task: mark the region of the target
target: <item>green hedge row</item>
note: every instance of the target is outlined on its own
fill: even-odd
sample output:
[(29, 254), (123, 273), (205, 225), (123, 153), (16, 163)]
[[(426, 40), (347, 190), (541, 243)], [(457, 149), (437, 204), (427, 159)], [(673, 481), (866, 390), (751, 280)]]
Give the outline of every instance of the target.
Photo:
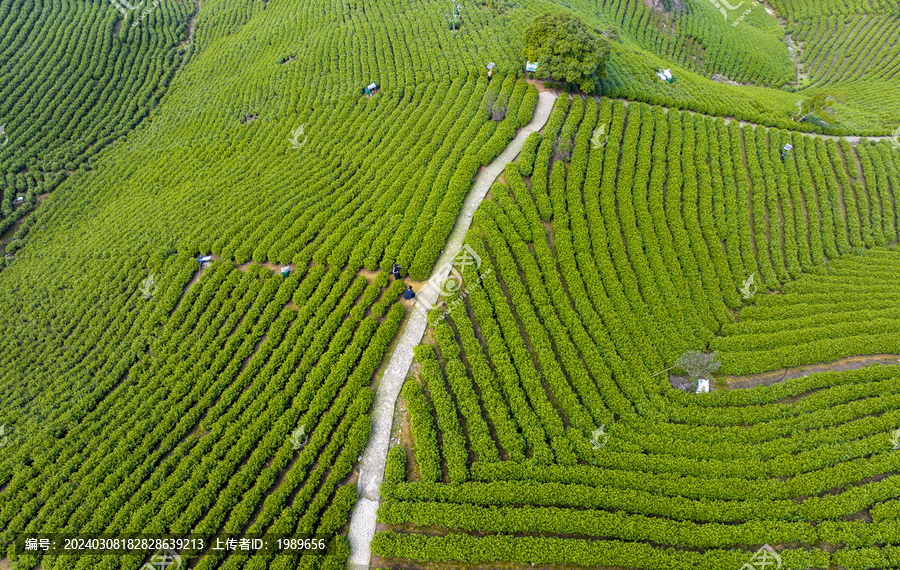
[[(456, 561), (475, 564), (499, 561), (516, 563), (549, 565), (572, 564), (593, 567), (608, 566), (662, 570), (720, 570), (724, 568), (739, 568), (752, 559), (755, 549), (741, 550), (723, 550), (711, 549), (700, 552), (670, 548), (657, 548), (648, 544), (617, 541), (598, 541), (543, 537), (517, 537), (498, 535), (479, 537), (462, 534), (451, 534), (444, 536), (428, 536), (390, 532), (378, 533), (372, 543), (372, 552), (381, 557), (405, 558), (431, 562)], [(828, 567), (830, 557), (825, 551), (781, 550), (780, 554), (785, 568), (810, 567)]]
[(578, 535), (606, 540), (648, 541), (657, 544), (687, 548), (727, 548), (745, 544), (788, 543), (798, 541), (814, 545), (818, 540), (816, 528), (808, 523), (792, 523), (776, 521), (753, 521), (742, 524), (703, 524), (635, 515), (629, 513), (587, 509), (569, 509), (554, 507), (529, 507), (483, 506), (434, 502), (385, 501), (378, 510), (379, 522), (392, 525), (412, 524), (419, 527), (439, 527), (443, 529), (485, 533), (549, 534)]
[(532, 132), (526, 139), (517, 159), (518, 170), (522, 176), (530, 176), (534, 167), (537, 150), (542, 141), (542, 136), (540, 132)]
[(382, 490), (384, 499), (411, 501), (437, 501), (488, 506), (529, 504), (535, 506), (573, 507), (623, 511), (650, 516), (660, 516), (672, 519), (701, 522), (798, 521), (802, 518), (802, 506), (789, 499), (769, 499), (759, 498), (740, 501), (727, 501), (703, 499), (689, 499), (678, 496), (661, 496), (630, 489), (601, 488), (584, 485), (526, 481), (498, 481), (489, 483), (471, 482), (453, 486), (427, 483), (411, 483), (390, 485)]
[(414, 456), (419, 475), (424, 482), (436, 482), (442, 480), (440, 463), (441, 463), (433, 417), (433, 408), (423, 392), (420, 384), (414, 380), (409, 380), (403, 385), (402, 393), (409, 415), (411, 432), (414, 442)]
[(461, 351), (454, 337), (453, 330), (446, 321), (435, 327), (435, 335), (437, 339), (449, 387), (455, 399), (456, 404), (465, 422), (471, 449), (480, 460), (485, 461), (499, 460), (499, 454), (496, 445), (491, 436), (490, 429), (483, 416), (479, 400), (465, 366), (459, 357)]
[(455, 404), (449, 392), (440, 366), (435, 358), (434, 353), (430, 345), (421, 345), (415, 348), (416, 360), (420, 363), (423, 377), (436, 413), (437, 426), (440, 431), (443, 455), (446, 464), (450, 482), (464, 482), (467, 478), (467, 471), (468, 451), (466, 447), (466, 439), (463, 433)]

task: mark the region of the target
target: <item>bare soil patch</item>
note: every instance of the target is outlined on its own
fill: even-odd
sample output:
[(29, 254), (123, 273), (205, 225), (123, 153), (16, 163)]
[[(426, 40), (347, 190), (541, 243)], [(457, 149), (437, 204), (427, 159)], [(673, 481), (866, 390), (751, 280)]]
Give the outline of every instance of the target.
[(545, 86), (543, 81), (535, 79), (526, 79), (527, 82), (535, 87), (539, 93), (548, 91), (553, 92), (558, 94), (559, 92), (558, 90), (554, 90), (550, 89)]
[(380, 271), (370, 271), (363, 269), (357, 271), (357, 275), (364, 276), (369, 283), (373, 283), (375, 279), (380, 273)]
[(741, 84), (730, 79), (724, 75), (720, 74), (712, 74), (711, 80), (715, 82), (720, 83), (737, 86), (740, 86)]

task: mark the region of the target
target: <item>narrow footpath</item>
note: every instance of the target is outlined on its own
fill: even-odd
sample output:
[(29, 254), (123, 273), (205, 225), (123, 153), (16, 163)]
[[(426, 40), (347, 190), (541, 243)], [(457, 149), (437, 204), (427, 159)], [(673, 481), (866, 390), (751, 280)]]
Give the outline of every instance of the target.
[[(358, 570), (367, 570), (370, 566), (370, 544), (376, 530), (376, 513), (380, 502), (379, 487), (383, 479), (396, 402), (413, 360), (413, 350), (421, 341), (426, 329), (427, 319), (424, 312), (413, 309), (387, 365), (377, 389), (372, 416), (372, 432), (361, 459), (358, 483), (359, 499), (352, 513), (349, 534), (351, 552), (348, 567)], [(547, 121), (557, 96), (549, 91), (540, 94), (532, 121), (522, 129), (500, 155), (491, 162), (478, 176), (462, 207), (444, 250), (437, 262), (430, 279), (440, 284), (449, 274), (449, 264), (462, 249), (464, 238), (471, 225), (474, 214), (496, 179), (508, 164), (518, 156), (528, 135), (541, 129)], [(416, 300), (434, 305), (437, 300), (437, 291), (427, 287)]]

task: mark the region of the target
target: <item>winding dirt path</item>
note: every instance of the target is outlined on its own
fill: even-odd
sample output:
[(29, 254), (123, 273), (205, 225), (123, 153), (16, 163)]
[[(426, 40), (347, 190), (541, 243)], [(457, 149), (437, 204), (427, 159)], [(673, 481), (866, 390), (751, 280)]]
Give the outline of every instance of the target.
[(186, 45), (190, 46), (193, 42), (195, 31), (196, 20), (202, 8), (202, 6), (199, 0), (193, 0), (196, 7), (196, 12), (194, 16), (189, 20), (188, 25), (188, 37), (186, 41)]
[(716, 379), (716, 389), (735, 389), (750, 388), (761, 385), (768, 386), (788, 379), (804, 377), (812, 374), (830, 371), (847, 371), (860, 369), (874, 364), (891, 365), (900, 365), (900, 355), (888, 354), (875, 354), (877, 355), (858, 356), (843, 358), (833, 362), (804, 365), (790, 368), (784, 368), (777, 370), (763, 373), (737, 376), (721, 376)]

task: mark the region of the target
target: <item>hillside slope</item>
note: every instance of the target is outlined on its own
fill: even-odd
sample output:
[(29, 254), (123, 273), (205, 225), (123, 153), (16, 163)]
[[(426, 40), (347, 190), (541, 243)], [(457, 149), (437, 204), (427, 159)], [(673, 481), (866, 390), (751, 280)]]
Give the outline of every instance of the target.
[[(482, 290), (435, 329), (438, 358), (421, 349), (426, 390), (406, 389), (415, 438), (408, 470), (393, 451), (390, 501), (440, 500), (438, 508), (392, 503), (382, 515), (393, 528), (377, 537), (378, 552), (392, 565), (495, 563), (501, 548), (537, 548), (505, 562), (644, 565), (623, 555), (633, 549), (657, 564), (741, 565), (747, 544), (792, 543), (793, 561), (821, 564), (832, 553), (799, 546), (845, 543), (834, 562), (867, 569), (895, 518), (895, 462), (885, 436), (896, 415), (893, 372), (868, 370), (836, 379), (831, 375), (741, 395), (715, 394), (698, 404), (651, 374), (671, 364), (684, 348), (707, 348), (743, 304), (738, 290), (750, 273), (772, 292), (846, 254), (893, 268), (893, 251), (861, 254), (896, 242), (899, 155), (888, 142), (850, 144), (800, 133), (888, 134), (900, 120), (862, 95), (873, 74), (850, 64), (823, 78), (858, 88), (829, 129), (788, 118), (801, 94), (779, 88), (791, 79), (781, 28), (758, 8), (734, 27), (706, 0), (661, 3), (494, 1), (466, 6), (459, 31), (448, 29), (446, 2), (263, 0), (164, 1), (142, 20), (104, 0), (42, 4), (27, 0), (0, 1), (0, 67), (8, 79), (0, 110), (10, 141), (0, 148), (4, 258), (0, 276), (0, 533), (11, 568), (138, 568), (151, 557), (22, 555), (21, 538), (39, 532), (276, 533), (325, 538), (328, 552), (183, 555), (195, 569), (342, 568), (347, 557), (346, 523), (356, 497), (356, 464), (370, 430), (373, 388), (409, 309), (400, 292), (431, 274), (477, 171), (502, 151), (532, 115), (538, 92), (521, 72), (521, 31), (541, 12), (562, 7), (580, 13), (592, 27), (621, 26), (600, 99), (558, 104), (540, 146), (530, 145), (479, 213), (472, 239), (494, 271)], [(564, 521), (593, 508), (578, 524), (658, 521), (650, 532), (576, 543), (568, 529), (472, 510), (478, 504), (519, 509), (521, 478)], [(580, 497), (608, 474), (632, 495), (560, 502), (557, 495)], [(610, 427), (610, 457), (591, 448), (589, 435), (602, 425)], [(846, 519), (868, 515), (885, 525), (864, 536)], [(448, 522), (450, 503), (465, 504), (475, 523)], [(489, 98), (505, 103), (506, 115), (493, 121), (482, 104)], [(610, 138), (602, 150), (590, 146), (595, 128), (605, 123)], [(683, 112), (678, 108), (759, 123), (758, 127)], [(809, 394), (797, 414), (778, 400)], [(672, 67), (676, 83), (657, 81), (656, 67)], [(708, 79), (717, 74), (753, 85), (726, 85)], [(406, 281), (391, 281), (386, 271), (397, 262)], [(789, 140), (796, 148), (782, 164), (778, 150)], [(566, 559), (547, 557), (562, 546), (573, 549)], [(876, 71), (894, 81), (887, 62)], [(489, 83), (485, 65), (497, 63)]]
[[(811, 375), (753, 389), (694, 394), (673, 389), (665, 372), (686, 350), (720, 349), (724, 373), (753, 373), (865, 354), (900, 354), (900, 334), (894, 314), (900, 295), (896, 286), (898, 154), (888, 143), (851, 145), (650, 107), (643, 104), (560, 98), (538, 145), (509, 167), (479, 210), (465, 241), (481, 262), (462, 267), (464, 292), (445, 295), (446, 306), (432, 314), (433, 330), (415, 352), (419, 365), (404, 387), (398, 445), (390, 452), (373, 550), (377, 567), (522, 568), (534, 566), (586, 568), (740, 568), (771, 546), (787, 568), (896, 568), (897, 478), (900, 369), (893, 365)], [(609, 142), (599, 146), (593, 133), (605, 124)], [(787, 139), (795, 148), (782, 163), (779, 151)], [(571, 156), (557, 151), (567, 139), (575, 141)]]

